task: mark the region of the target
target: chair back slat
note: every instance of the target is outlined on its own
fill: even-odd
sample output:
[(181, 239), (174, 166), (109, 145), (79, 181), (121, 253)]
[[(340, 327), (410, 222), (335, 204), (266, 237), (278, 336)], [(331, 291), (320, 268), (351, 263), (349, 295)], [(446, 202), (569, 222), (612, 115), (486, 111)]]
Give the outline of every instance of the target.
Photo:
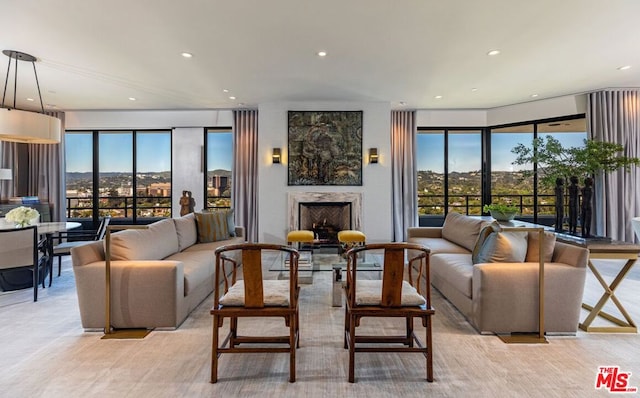
[(381, 306), (386, 307), (401, 307), (402, 286), (404, 271), (404, 249), (392, 249), (386, 248), (384, 255), (384, 265), (382, 291)]
[(242, 251), (243, 270), (243, 274), (245, 294), (245, 307), (250, 308), (264, 308), (263, 278), (262, 275), (261, 250), (257, 249), (246, 249)]

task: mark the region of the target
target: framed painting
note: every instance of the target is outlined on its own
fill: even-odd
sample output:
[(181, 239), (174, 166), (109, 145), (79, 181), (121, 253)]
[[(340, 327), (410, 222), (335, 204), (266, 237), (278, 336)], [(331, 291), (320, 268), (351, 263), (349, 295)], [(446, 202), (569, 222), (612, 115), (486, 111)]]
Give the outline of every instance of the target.
[(345, 185), (358, 186), (362, 185), (362, 111), (288, 111), (288, 185)]

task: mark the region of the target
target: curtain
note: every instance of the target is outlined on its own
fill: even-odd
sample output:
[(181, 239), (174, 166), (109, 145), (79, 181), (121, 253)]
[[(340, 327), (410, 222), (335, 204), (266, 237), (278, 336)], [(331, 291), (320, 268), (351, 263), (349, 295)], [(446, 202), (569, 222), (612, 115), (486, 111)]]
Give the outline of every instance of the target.
[(234, 164), (232, 172), (232, 205), (234, 209), (236, 224), (245, 227), (246, 241), (253, 242), (258, 242), (258, 110), (234, 110), (234, 135), (233, 146)]
[(15, 170), (17, 169), (17, 156), (18, 152), (17, 147), (18, 143), (12, 142), (2, 141), (0, 147), (0, 168), (11, 169), (13, 174), (13, 180), (0, 180), (0, 199), (4, 202), (8, 201), (10, 197), (15, 196), (15, 183), (14, 181), (17, 177)]
[(416, 119), (415, 111), (392, 111), (391, 118), (391, 156), (392, 178), (392, 194), (394, 241), (406, 241), (407, 228), (418, 225), (417, 196), (417, 170), (415, 150)]
[[(640, 89), (621, 89), (619, 90), (607, 90), (588, 94), (587, 111), (587, 131), (590, 138), (595, 140), (618, 143), (624, 146), (624, 155), (630, 157), (640, 157)], [(634, 234), (631, 224), (630, 218), (640, 216), (640, 197), (637, 193), (637, 189), (640, 185), (640, 170), (636, 167), (632, 166), (630, 173), (623, 169), (611, 173), (596, 176), (594, 184), (594, 230), (596, 235), (606, 236), (616, 240), (634, 242)]]

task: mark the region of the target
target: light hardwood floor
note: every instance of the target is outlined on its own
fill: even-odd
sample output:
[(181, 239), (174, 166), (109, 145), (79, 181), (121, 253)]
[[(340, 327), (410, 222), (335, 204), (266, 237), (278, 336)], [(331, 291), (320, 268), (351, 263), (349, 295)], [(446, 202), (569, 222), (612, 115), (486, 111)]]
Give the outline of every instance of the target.
[[(301, 296), (301, 346), (297, 355), (297, 382), (288, 384), (288, 356), (284, 354), (222, 355), (220, 363), (218, 384), (209, 384), (211, 334), (210, 297), (197, 308), (179, 329), (174, 331), (155, 331), (143, 340), (100, 340), (101, 333), (84, 333), (80, 325), (73, 275), (69, 259), (65, 258), (62, 277), (55, 277), (53, 287), (42, 290), (37, 303), (32, 303), (32, 290), (0, 292), (0, 397), (230, 397), (235, 396), (314, 397), (345, 396), (382, 397), (573, 397), (610, 396), (607, 391), (594, 389), (598, 366), (620, 366), (622, 371), (633, 372), (629, 384), (640, 388), (640, 336), (636, 334), (590, 334), (578, 332), (576, 336), (549, 336), (549, 345), (506, 345), (496, 337), (477, 334), (456, 309), (434, 290), (433, 297), (437, 313), (434, 319), (434, 383), (425, 382), (424, 358), (418, 354), (361, 354), (356, 356), (356, 384), (347, 383), (347, 352), (342, 348), (343, 308), (331, 307), (331, 272), (316, 272), (312, 285), (303, 285)], [(640, 320), (640, 268), (636, 267), (616, 292), (634, 319)], [(594, 303), (601, 293), (596, 281), (589, 275), (585, 298)], [(268, 323), (248, 322), (245, 330), (259, 328), (266, 331), (279, 327), (281, 320)], [(617, 267), (611, 263), (603, 263), (604, 274), (611, 276)], [(380, 328), (400, 328), (393, 323), (365, 325)]]

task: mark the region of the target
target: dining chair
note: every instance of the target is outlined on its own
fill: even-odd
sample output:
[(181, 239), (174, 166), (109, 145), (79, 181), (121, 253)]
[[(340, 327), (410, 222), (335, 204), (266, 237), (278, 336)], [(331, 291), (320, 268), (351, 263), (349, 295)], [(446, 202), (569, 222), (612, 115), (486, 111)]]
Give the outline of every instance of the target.
[(102, 218), (102, 219), (97, 230), (93, 231), (88, 230), (84, 231), (69, 231), (59, 232), (53, 239), (61, 243), (59, 243), (53, 247), (53, 256), (58, 258), (58, 276), (61, 276), (61, 260), (62, 256), (70, 255), (71, 249), (78, 246), (86, 244), (91, 241), (103, 240), (105, 236), (107, 228), (110, 222), (111, 218), (109, 215)]
[[(350, 249), (347, 253), (346, 281), (345, 285), (346, 295), (344, 338), (344, 348), (349, 350), (349, 361), (348, 382), (355, 382), (355, 352), (403, 352), (422, 353), (426, 359), (426, 380), (433, 382), (433, 364), (432, 323), (431, 318), (435, 312), (431, 305), (429, 271), (429, 250), (422, 245), (407, 243), (381, 243), (379, 244), (368, 244)], [(356, 335), (356, 328), (360, 326), (361, 319), (366, 317), (383, 318), (404, 318), (406, 331), (404, 335), (395, 335), (383, 326), (366, 329), (380, 332), (374, 335)], [(375, 280), (360, 278), (358, 271), (358, 263), (366, 252), (368, 258), (382, 258), (382, 276), (380, 280)], [(414, 332), (414, 318), (420, 318), (425, 329), (425, 342), (421, 341)], [(421, 287), (422, 277), (426, 281), (424, 291)]]
[(40, 256), (40, 252), (39, 248), (40, 244), (39, 237), (36, 226), (27, 226), (29, 227), (10, 229), (0, 229), (0, 277), (3, 288), (22, 288), (14, 286), (8, 276), (13, 271), (18, 271), (23, 269), (30, 270), (33, 276), (34, 302), (37, 301), (38, 286), (41, 281), (44, 289), (44, 283), (46, 272), (46, 259)]
[[(289, 353), (289, 382), (295, 382), (295, 356), (299, 343), (299, 319), (298, 300), (300, 288), (298, 281), (298, 264), (299, 254), (297, 250), (291, 247), (264, 243), (243, 243), (224, 246), (215, 250), (216, 260), (215, 271), (214, 304), (210, 312), (213, 316), (213, 330), (211, 376), (211, 383), (216, 383), (219, 358), (222, 353)], [(257, 335), (255, 328), (251, 331), (252, 335), (241, 335), (239, 331), (239, 318), (283, 317), (289, 334), (275, 336)], [(290, 266), (288, 280), (267, 280), (263, 279), (262, 264), (262, 256), (287, 256)], [(220, 343), (219, 332), (226, 317), (230, 319), (229, 332)], [(241, 255), (242, 279), (238, 279), (237, 271), (239, 267), (231, 254)]]

